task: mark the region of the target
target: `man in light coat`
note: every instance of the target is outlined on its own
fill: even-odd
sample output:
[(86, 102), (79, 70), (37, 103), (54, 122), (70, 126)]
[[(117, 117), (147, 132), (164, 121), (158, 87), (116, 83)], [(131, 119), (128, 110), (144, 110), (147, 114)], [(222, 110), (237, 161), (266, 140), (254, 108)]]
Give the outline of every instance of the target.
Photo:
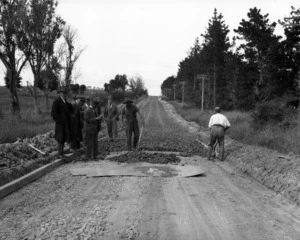
[(212, 115), (209, 122), (208, 126), (211, 130), (209, 147), (208, 150), (208, 160), (211, 160), (211, 157), (212, 151), (216, 143), (220, 144), (219, 145), (219, 159), (220, 161), (224, 161), (224, 155), (225, 135), (225, 131), (230, 128), (230, 124), (228, 120), (224, 115), (220, 113), (221, 111), (220, 107), (215, 107), (215, 114)]

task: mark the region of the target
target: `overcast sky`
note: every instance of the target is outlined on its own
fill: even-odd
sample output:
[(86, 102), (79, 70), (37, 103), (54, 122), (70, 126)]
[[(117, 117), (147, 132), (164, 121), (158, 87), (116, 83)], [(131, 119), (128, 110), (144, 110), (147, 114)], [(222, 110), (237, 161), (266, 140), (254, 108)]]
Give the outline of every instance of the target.
[[(292, 6), (300, 9), (300, 0), (230, 0), (224, 1), (218, 0), (103, 0), (59, 0), (57, 12), (69, 24), (78, 30), (79, 39), (78, 45), (87, 47), (77, 64), (77, 68), (82, 74), (77, 83), (89, 86), (101, 87), (117, 74), (126, 74), (129, 78), (137, 74), (141, 75), (151, 95), (160, 95), (160, 84), (169, 76), (177, 74), (179, 62), (187, 56), (187, 52), (194, 42), (196, 38), (205, 32), (208, 22), (213, 16), (214, 8), (224, 16), (225, 24), (229, 26), (231, 36), (233, 36), (233, 29), (237, 28), (242, 18), (246, 19), (250, 8), (256, 7), (262, 10), (262, 14), (269, 13), (269, 19), (273, 22), (288, 16)], [(278, 34), (283, 32), (278, 26)]]

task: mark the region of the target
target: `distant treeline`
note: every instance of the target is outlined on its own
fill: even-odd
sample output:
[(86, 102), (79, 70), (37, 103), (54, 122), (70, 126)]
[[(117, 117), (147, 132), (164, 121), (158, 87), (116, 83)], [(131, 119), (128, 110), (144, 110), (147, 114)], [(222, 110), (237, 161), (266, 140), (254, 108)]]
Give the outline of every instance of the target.
[[(180, 62), (177, 75), (166, 78), (161, 85), (162, 94), (169, 99), (177, 99), (182, 100), (183, 87), (184, 89), (184, 101), (194, 102), (201, 107), (202, 103), (205, 109), (210, 109), (214, 106), (218, 105), (227, 110), (232, 109), (249, 110), (259, 103), (287, 96), (297, 97), (297, 93), (299, 89), (300, 47), (300, 9), (291, 8), (290, 17), (277, 21), (284, 27), (284, 37), (275, 35), (274, 31), (276, 26), (275, 22), (271, 23), (268, 18), (268, 14), (263, 15), (260, 9), (254, 8), (250, 9), (247, 15), (247, 19), (242, 19), (237, 29), (233, 29), (236, 34), (231, 41), (228, 36), (229, 30), (221, 14), (215, 9), (213, 16), (209, 21), (207, 29), (205, 33), (200, 35), (202, 40), (197, 37), (193, 45), (188, 52), (187, 57)], [(202, 102), (202, 86), (203, 88), (203, 104)]]
[(117, 74), (114, 79), (112, 79), (107, 83), (104, 84), (104, 90), (107, 94), (111, 95), (114, 101), (119, 102), (123, 101), (125, 97), (128, 97), (134, 99), (140, 97), (144, 95), (148, 96), (148, 91), (145, 86), (145, 84), (142, 77), (138, 74), (128, 79), (126, 74)]

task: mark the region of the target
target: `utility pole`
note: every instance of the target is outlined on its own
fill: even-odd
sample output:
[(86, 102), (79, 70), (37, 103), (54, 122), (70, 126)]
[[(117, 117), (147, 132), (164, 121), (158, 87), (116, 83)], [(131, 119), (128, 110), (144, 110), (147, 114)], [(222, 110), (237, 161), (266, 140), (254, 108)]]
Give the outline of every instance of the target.
[(195, 77), (200, 80), (202, 81), (200, 82), (199, 82), (201, 90), (201, 111), (204, 111), (204, 94), (205, 84), (205, 80), (208, 79), (208, 76), (204, 74), (199, 74)]
[(201, 102), (201, 111), (204, 111), (204, 86), (205, 82), (204, 84), (205, 79), (205, 75), (202, 75), (202, 87)]
[(168, 98), (169, 101), (171, 98), (171, 88), (167, 88), (165, 89), (166, 93), (166, 97)]
[(182, 90), (182, 108), (184, 105), (184, 97), (185, 83), (187, 82), (184, 81), (179, 82), (181, 83), (183, 87)]
[(216, 60), (214, 56), (214, 70), (212, 71), (214, 71), (213, 75), (214, 73), (213, 78), (214, 76), (213, 85), (213, 97), (214, 107), (216, 107)]
[(176, 84), (172, 84), (174, 91), (174, 102), (175, 100), (176, 96), (175, 92)]

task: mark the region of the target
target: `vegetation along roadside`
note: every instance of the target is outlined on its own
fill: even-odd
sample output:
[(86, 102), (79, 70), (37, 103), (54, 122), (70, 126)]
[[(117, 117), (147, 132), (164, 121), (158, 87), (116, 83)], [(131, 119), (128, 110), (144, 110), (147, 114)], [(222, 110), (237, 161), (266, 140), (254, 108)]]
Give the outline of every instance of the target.
[[(235, 110), (223, 112), (228, 118), (232, 126), (227, 133), (232, 139), (237, 140), (243, 143), (257, 146), (261, 146), (276, 150), (283, 153), (289, 153), (300, 154), (299, 144), (300, 138), (300, 127), (299, 120), (300, 116), (296, 109), (287, 109), (284, 111), (280, 106), (276, 107), (265, 104), (258, 106), (256, 111), (244, 112)], [(208, 122), (210, 117), (213, 113), (213, 111), (202, 111), (194, 105), (181, 107), (180, 103), (172, 101), (172, 103), (178, 113), (187, 121), (195, 122), (204, 128), (207, 128)], [(264, 119), (263, 113), (266, 113), (266, 108), (273, 109), (273, 115), (270, 114), (269, 119)], [(281, 114), (275, 115), (276, 112)]]

